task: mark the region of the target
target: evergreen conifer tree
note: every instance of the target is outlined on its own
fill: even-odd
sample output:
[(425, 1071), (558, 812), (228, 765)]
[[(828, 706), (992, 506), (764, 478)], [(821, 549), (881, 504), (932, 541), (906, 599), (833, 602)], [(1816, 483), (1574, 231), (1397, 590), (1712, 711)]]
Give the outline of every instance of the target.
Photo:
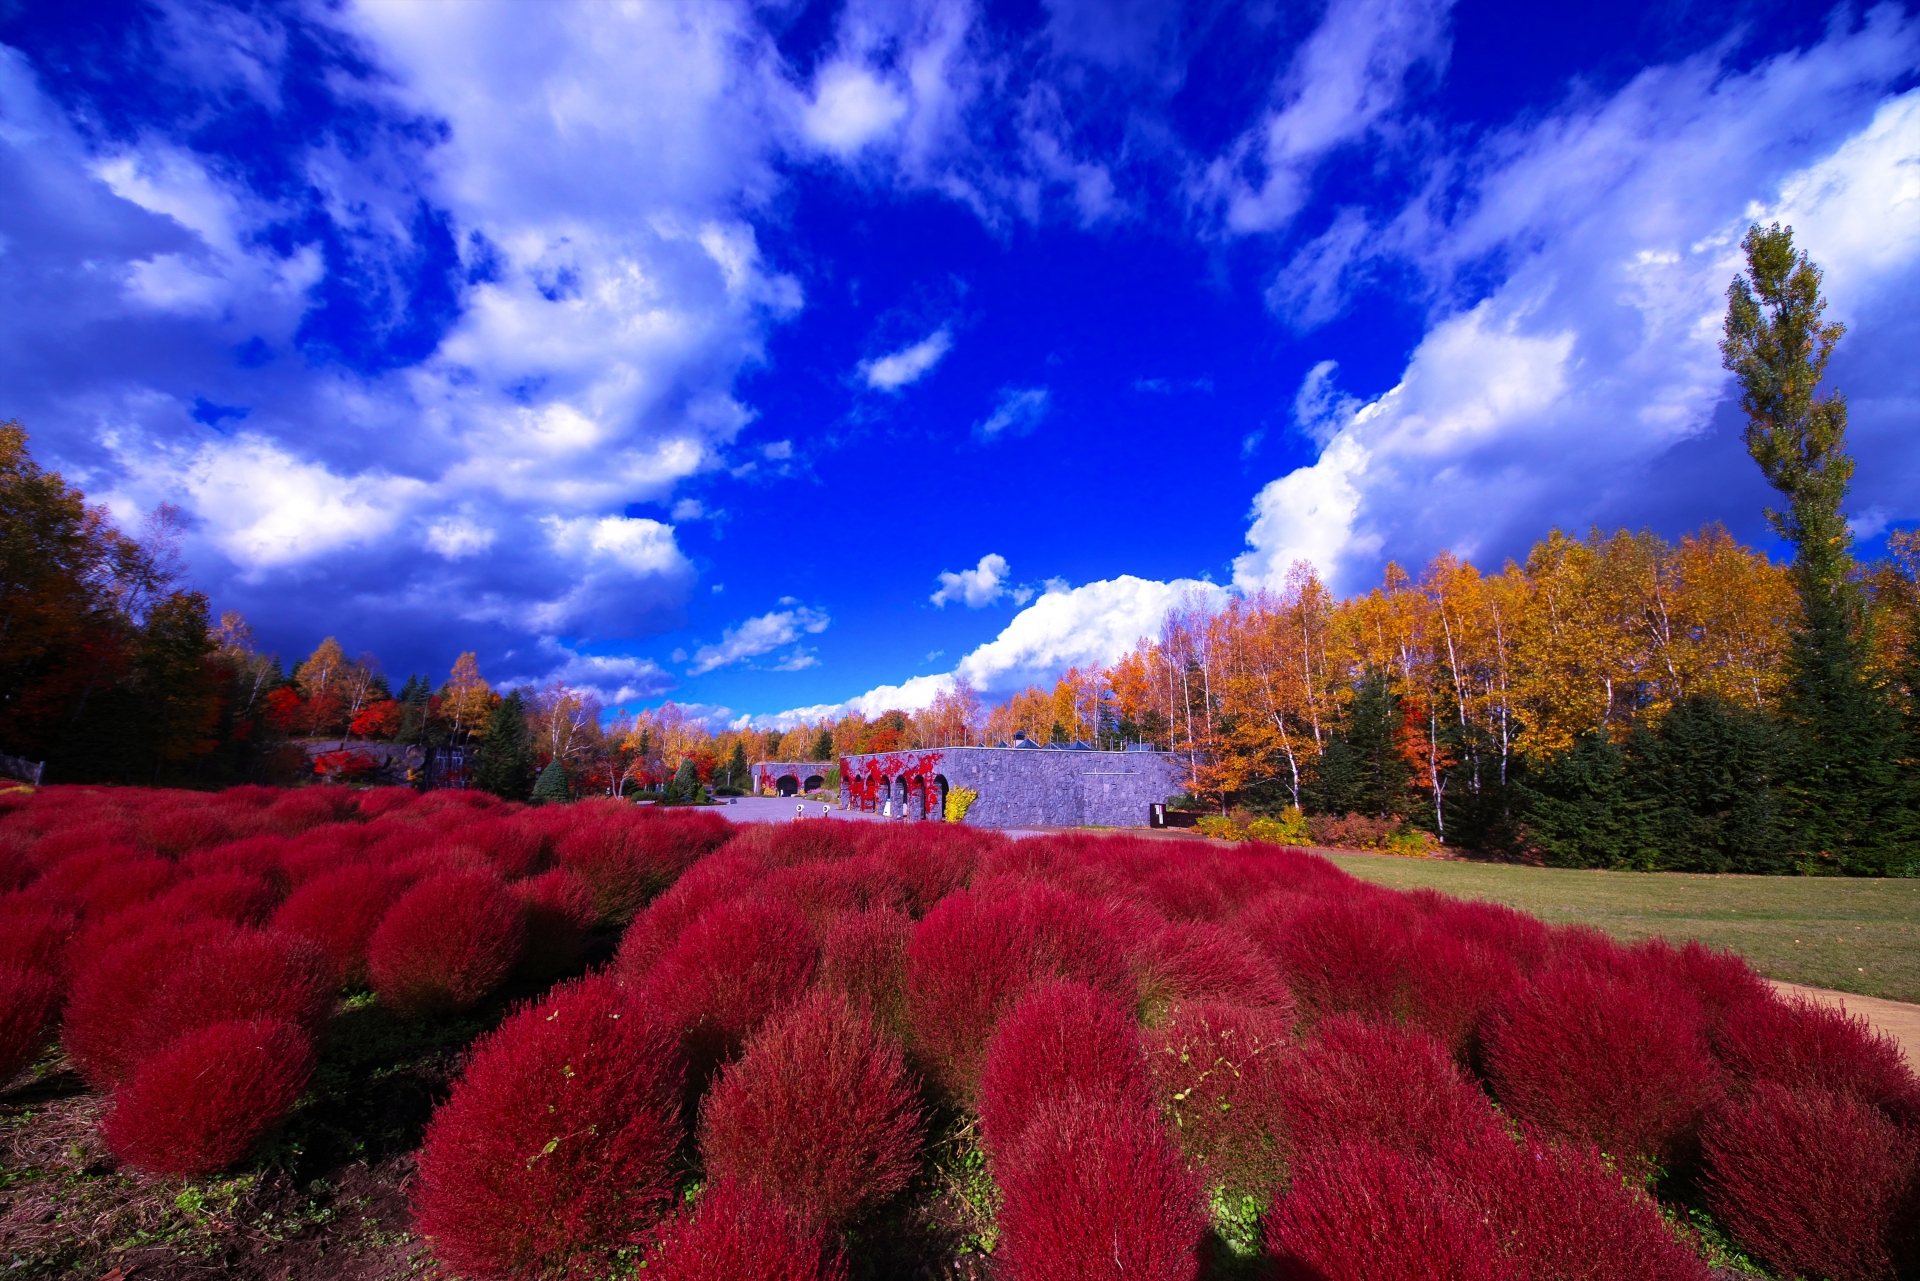
[(530, 799), (534, 804), (563, 803), (571, 799), (569, 785), (565, 769), (560, 760), (556, 757), (542, 770), (534, 784)]
[(830, 730), (823, 728), (816, 734), (812, 746), (811, 759), (817, 761), (831, 761), (834, 755), (832, 734)]
[(749, 775), (749, 766), (742, 741), (737, 738), (726, 766), (727, 786), (731, 789), (740, 789), (746, 786)]
[(1788, 711), (1798, 730), (1800, 762), (1789, 790), (1800, 843), (1816, 858), (1855, 875), (1909, 874), (1919, 869), (1897, 765), (1900, 727), (1891, 701), (1869, 681), (1866, 661), (1872, 645), (1843, 505), (1855, 464), (1845, 449), (1846, 401), (1838, 392), (1818, 390), (1844, 325), (1823, 321), (1822, 272), (1793, 247), (1791, 228), (1752, 226), (1743, 241), (1749, 269), (1730, 284), (1722, 347), (1723, 362), (1739, 379), (1747, 448), (1767, 479), (1787, 500), (1785, 511), (1767, 510), (1769, 522), (1795, 549), (1793, 573), (1803, 612), (1791, 640)]
[(492, 708), (480, 760), (473, 779), (477, 787), (508, 800), (528, 800), (533, 779), (533, 757), (530, 732), (526, 722), (524, 698), (519, 691), (513, 691)]

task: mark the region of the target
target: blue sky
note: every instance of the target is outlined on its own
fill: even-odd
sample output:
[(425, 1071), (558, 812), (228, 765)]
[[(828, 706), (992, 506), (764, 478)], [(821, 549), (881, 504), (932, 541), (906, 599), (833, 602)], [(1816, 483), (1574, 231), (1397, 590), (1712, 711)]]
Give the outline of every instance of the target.
[(1178, 599), (1277, 586), (1299, 558), (1346, 590), (1448, 548), (1492, 570), (1553, 526), (1644, 525), (1674, 535), (1713, 519), (1760, 543), (1766, 491), (1746, 458), (1714, 345), (1747, 221), (1781, 218), (1827, 269), (1834, 314), (1853, 327), (1830, 373), (1852, 399), (1856, 527), (1866, 547), (1919, 516), (1920, 21), (1913, 7), (1685, 3), (1609, 6), (1349, 0), (1305, 4), (1033, 3), (225, 4), (0, 5), (0, 415), (25, 421), (41, 455), (127, 519), (163, 500), (188, 509), (193, 580), (291, 658), (330, 633), (400, 674), (443, 671), (467, 648), (497, 682), (569, 681), (633, 708), (672, 698), (719, 721), (922, 703), (956, 677), (995, 694), (1125, 650)]

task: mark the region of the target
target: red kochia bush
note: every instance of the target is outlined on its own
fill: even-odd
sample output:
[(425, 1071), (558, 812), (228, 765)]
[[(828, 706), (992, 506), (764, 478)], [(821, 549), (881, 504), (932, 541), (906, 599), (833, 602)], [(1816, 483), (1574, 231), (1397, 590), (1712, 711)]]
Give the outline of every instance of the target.
[(1464, 1197), (1472, 1199), (1495, 1226), (1503, 1230), (1509, 1253), (1527, 1277), (1564, 1281), (1710, 1281), (1708, 1269), (1699, 1256), (1676, 1238), (1654, 1200), (1641, 1190), (1628, 1187), (1595, 1148), (1564, 1145), (1490, 1143), (1444, 1152), (1442, 1166)]
[(1812, 1087), (1848, 1096), (1904, 1125), (1920, 1122), (1920, 1085), (1897, 1045), (1887, 1034), (1873, 1030), (1862, 1017), (1806, 1000), (1780, 1000), (1768, 992), (1735, 1007), (1713, 1037), (1717, 1058), (1738, 1081), (1769, 1081), (1794, 1089)]
[(1795, 1090), (1762, 1081), (1743, 1098), (1722, 1103), (1708, 1118), (1702, 1133), (1708, 1201), (1719, 1221), (1742, 1243), (1782, 1276), (1819, 1276), (1839, 1281), (1882, 1281), (1893, 1276), (1899, 1203), (1914, 1175), (1917, 1140), (1857, 1100), (1814, 1088)]
[(647, 906), (622, 936), (615, 967), (629, 983), (642, 983), (664, 954), (674, 946), (686, 928), (713, 906), (745, 898), (766, 872), (762, 863), (733, 849), (702, 860)]
[(913, 922), (903, 914), (883, 907), (866, 911), (849, 913), (835, 919), (826, 932), (820, 964), (820, 984), (870, 1009), (881, 1026), (899, 1033), (905, 1024), (902, 1009), (906, 949)]
[(597, 915), (590, 889), (577, 875), (565, 869), (555, 869), (512, 886), (524, 909), (526, 924), (526, 945), (519, 964), (520, 973), (536, 979), (550, 980), (576, 967), (585, 950)]
[(1184, 922), (1164, 926), (1145, 937), (1138, 954), (1143, 999), (1155, 1016), (1164, 1015), (1166, 1007), (1182, 1002), (1217, 1001), (1240, 1006), (1276, 1007), (1291, 1022), (1294, 1000), (1274, 967), (1245, 936), (1211, 923)]
[(947, 1092), (966, 1099), (976, 1091), (986, 1045), (999, 1018), (1034, 980), (1047, 977), (1078, 979), (1131, 1007), (1135, 995), (1122, 944), (1107, 928), (1098, 906), (1045, 887), (1028, 886), (1005, 898), (984, 899), (968, 891), (946, 897), (917, 925), (908, 945), (906, 1009), (918, 1053), (930, 1077)]
[(132, 1055), (148, 1056), (186, 1033), (212, 1023), (268, 1019), (287, 1023), (315, 1036), (324, 1025), (333, 1005), (334, 985), (326, 960), (312, 945), (293, 936), (229, 927), (206, 933), (152, 991), (145, 1009), (126, 1029)]
[(270, 883), (261, 877), (237, 872), (226, 872), (196, 876), (178, 884), (144, 909), (156, 918), (186, 919), (201, 917), (249, 925), (260, 925), (273, 911), (279, 897)]
[(1716, 1068), (1706, 1049), (1697, 1009), (1678, 988), (1662, 989), (1617, 978), (1580, 965), (1557, 965), (1492, 1011), (1482, 1034), (1488, 1073), (1502, 1103), (1519, 1119), (1550, 1134), (1596, 1145), (1640, 1174), (1671, 1161), (1694, 1130), (1701, 1111), (1717, 1090)]
[(403, 883), (377, 868), (355, 866), (317, 876), (297, 888), (280, 907), (273, 918), (274, 929), (309, 940), (325, 954), (332, 966), (336, 986), (360, 987), (369, 982), (367, 952), (372, 935), (403, 890)]
[(1344, 1142), (1366, 1142), (1417, 1157), (1430, 1157), (1447, 1145), (1506, 1141), (1487, 1098), (1462, 1074), (1443, 1045), (1421, 1032), (1387, 1025), (1369, 1024), (1348, 1016), (1323, 1021), (1280, 1076), (1278, 1091), (1292, 1141), (1300, 1152), (1334, 1147)]
[(799, 997), (806, 987), (816, 964), (816, 949), (803, 919), (790, 908), (751, 901), (721, 904), (708, 910), (686, 929), (649, 975), (644, 990), (670, 1024), (684, 1036), (696, 1088), (719, 1062), (732, 1057), (760, 1024)]
[(46, 1044), (49, 1018), (58, 998), (58, 985), (55, 979), (44, 972), (0, 966), (0, 1086), (4, 1084), (35, 1060)]
[(373, 985), (382, 1002), (407, 1018), (469, 1009), (500, 985), (512, 970), (523, 947), (525, 926), (519, 902), (494, 876), (481, 872), (451, 872), (422, 881), (400, 897), (382, 920), (369, 943), (369, 964)]
[(665, 1281), (845, 1281), (847, 1271), (844, 1258), (824, 1229), (804, 1230), (772, 1198), (737, 1180), (721, 1179), (708, 1186), (700, 1196), (696, 1211), (675, 1224), (656, 1256), (648, 1261), (647, 1274)]
[(420, 1226), (442, 1262), (476, 1279), (599, 1273), (613, 1251), (632, 1244), (672, 1195), (670, 1165), (681, 1136), (679, 1105), (682, 1066), (673, 1035), (608, 979), (590, 978), (559, 988), (547, 1000), (521, 1009), (476, 1045), (465, 1075), (430, 1122), (420, 1154), (416, 1205)]
[(1290, 1069), (1290, 1027), (1283, 1012), (1211, 1003), (1176, 1005), (1164, 1026), (1147, 1035), (1147, 1062), (1156, 1098), (1185, 1153), (1210, 1184), (1239, 1192), (1265, 1192), (1284, 1176), (1287, 1149), (1285, 1115), (1281, 1110), (1280, 1077)]
[(577, 872), (592, 888), (603, 925), (626, 925), (651, 898), (669, 885), (701, 856), (721, 846), (732, 833), (731, 823), (715, 815), (654, 816), (620, 802), (581, 803), (582, 819), (558, 842), (555, 852), (561, 864)]
[(1191, 1281), (1199, 1276), (1199, 1248), (1206, 1226), (1203, 1196), (1164, 1129), (1149, 1108), (1127, 1101), (1066, 1096), (1045, 1107), (1030, 1123), (1020, 1143), (994, 1166), (1004, 1199), (999, 1221), (1002, 1237), (999, 1253), (1019, 1281)]
[(0, 967), (40, 971), (61, 979), (66, 973), (66, 950), (79, 925), (73, 915), (60, 909), (9, 897), (0, 898)]
[(1116, 1100), (1136, 1108), (1148, 1107), (1150, 1090), (1139, 1034), (1129, 1015), (1110, 999), (1082, 983), (1049, 981), (1030, 987), (999, 1024), (988, 1047), (981, 1079), (979, 1110), (985, 1147), (996, 1159), (1013, 1150), (1044, 1105), (1061, 1096)]
[(1511, 960), (1488, 946), (1452, 935), (1440, 928), (1429, 926), (1408, 937), (1401, 954), (1401, 969), (1394, 1012), (1403, 1020), (1439, 1039), (1463, 1064), (1470, 1059), (1485, 1011), (1521, 984), (1520, 970)]
[(103, 1125), (104, 1139), (121, 1160), (152, 1174), (186, 1177), (208, 1174), (242, 1159), (296, 1101), (313, 1068), (312, 1040), (301, 1029), (275, 1019), (213, 1023), (181, 1037), (142, 1066), (127, 1086), (115, 1092), (113, 1106)]
[(62, 1043), (83, 1077), (98, 1089), (114, 1086), (131, 1074), (137, 1055), (159, 1047), (142, 1045), (138, 1029), (154, 993), (191, 960), (196, 950), (233, 929), (222, 923), (200, 921), (174, 925), (161, 925), (106, 943), (76, 966), (63, 1019)]
[(1482, 1211), (1428, 1164), (1380, 1146), (1359, 1142), (1341, 1144), (1303, 1156), (1295, 1171), (1290, 1190), (1276, 1199), (1265, 1225), (1268, 1249), (1280, 1262), (1280, 1275), (1291, 1281), (1522, 1281), (1528, 1276), (1502, 1252), (1500, 1241)]
[(834, 992), (816, 992), (762, 1027), (749, 1042), (744, 1056), (726, 1071), (702, 1107), (701, 1146), (710, 1176), (754, 1183), (804, 1225), (837, 1226), (852, 1221), (905, 1187), (917, 1167), (923, 1124), (917, 1093), (907, 1075), (899, 1047), (877, 1030), (870, 1016)]

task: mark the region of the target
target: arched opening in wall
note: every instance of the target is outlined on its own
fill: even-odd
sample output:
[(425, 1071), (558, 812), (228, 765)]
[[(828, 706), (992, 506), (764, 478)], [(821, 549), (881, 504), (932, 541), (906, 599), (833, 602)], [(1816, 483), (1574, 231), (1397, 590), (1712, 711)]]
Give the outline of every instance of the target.
[(892, 779), (882, 774), (878, 779), (875, 795), (874, 812), (879, 813), (891, 812), (889, 803), (892, 799)]
[(799, 781), (794, 774), (785, 774), (778, 779), (776, 787), (778, 795), (785, 797), (791, 797), (799, 792)]
[(802, 790), (806, 793), (818, 792), (824, 785), (824, 777), (817, 774), (808, 775), (803, 781)]
[(933, 806), (933, 819), (944, 821), (946, 814), (946, 803), (949, 792), (949, 784), (944, 775), (935, 774), (931, 780), (932, 786), (928, 799)]
[(909, 778), (907, 810), (908, 817), (921, 821), (927, 817), (927, 792), (925, 782), (921, 776), (916, 775)]

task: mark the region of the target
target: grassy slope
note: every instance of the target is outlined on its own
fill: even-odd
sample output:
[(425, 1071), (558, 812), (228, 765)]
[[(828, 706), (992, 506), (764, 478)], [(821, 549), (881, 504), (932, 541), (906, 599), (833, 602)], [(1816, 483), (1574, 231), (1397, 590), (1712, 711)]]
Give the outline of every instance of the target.
[(1742, 954), (1765, 975), (1775, 979), (1920, 1004), (1920, 881), (1559, 870), (1455, 861), (1348, 855), (1332, 859), (1355, 876), (1402, 890), (1427, 887), (1461, 897), (1501, 902), (1551, 921), (1588, 924), (1627, 941), (1658, 935), (1677, 941), (1691, 939)]

